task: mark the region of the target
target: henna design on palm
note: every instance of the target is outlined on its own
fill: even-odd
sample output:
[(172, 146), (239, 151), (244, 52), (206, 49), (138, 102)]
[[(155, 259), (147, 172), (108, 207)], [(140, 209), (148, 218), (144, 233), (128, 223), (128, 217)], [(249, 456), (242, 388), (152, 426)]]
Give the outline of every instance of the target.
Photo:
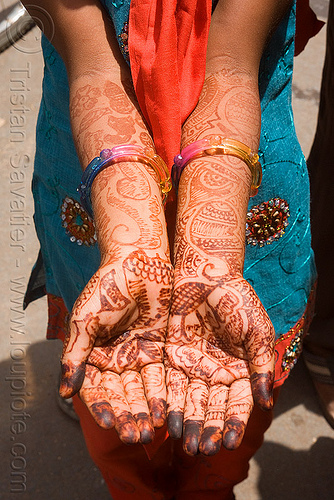
[[(229, 449), (233, 449), (240, 445), (253, 404), (252, 392), (255, 400), (263, 409), (271, 408), (271, 400), (273, 360), (273, 329), (269, 319), (260, 302), (249, 284), (242, 278), (225, 278), (210, 286), (195, 282), (186, 283), (175, 289), (171, 311), (169, 330), (165, 349), (168, 361), (167, 374), (170, 387), (168, 391), (168, 425), (172, 437), (179, 437), (182, 418), (183, 416), (184, 450), (191, 455), (200, 452), (210, 455), (218, 452), (222, 443)], [(180, 386), (180, 379), (187, 395), (186, 400), (179, 402), (176, 380)], [(207, 388), (207, 394), (199, 396), (198, 389), (199, 382)], [(186, 380), (191, 381), (187, 386)]]
[(167, 320), (173, 275), (173, 270), (169, 261), (156, 256), (151, 258), (142, 250), (134, 250), (122, 260), (111, 261), (100, 268), (79, 298), (72, 312), (69, 335), (64, 347), (63, 360), (63, 375), (61, 393), (68, 398), (80, 389), (80, 395), (98, 424), (105, 428), (115, 427), (122, 441), (126, 443), (149, 442), (154, 438), (154, 427), (161, 427), (166, 419), (166, 397), (165, 374), (163, 359)]

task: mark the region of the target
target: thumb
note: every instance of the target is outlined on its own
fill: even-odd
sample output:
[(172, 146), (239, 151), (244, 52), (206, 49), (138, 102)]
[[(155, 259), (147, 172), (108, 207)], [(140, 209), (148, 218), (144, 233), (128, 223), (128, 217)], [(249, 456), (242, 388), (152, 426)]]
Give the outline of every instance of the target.
[(250, 378), (253, 397), (255, 402), (264, 410), (270, 410), (273, 406), (273, 395), (274, 373), (275, 358), (274, 353), (274, 330), (270, 328), (266, 335), (261, 335), (259, 331), (254, 332), (253, 342), (250, 342), (247, 347), (250, 373)]
[(86, 362), (94, 344), (95, 337), (92, 336), (92, 331), (88, 332), (86, 326), (86, 322), (82, 320), (71, 319), (69, 329), (64, 344), (61, 362), (61, 379), (59, 391), (60, 395), (65, 398), (70, 398), (79, 391), (84, 381)]
[(253, 371), (250, 377), (252, 392), (254, 400), (263, 410), (269, 410), (273, 408), (273, 394), (274, 374), (274, 370), (269, 370), (265, 372)]

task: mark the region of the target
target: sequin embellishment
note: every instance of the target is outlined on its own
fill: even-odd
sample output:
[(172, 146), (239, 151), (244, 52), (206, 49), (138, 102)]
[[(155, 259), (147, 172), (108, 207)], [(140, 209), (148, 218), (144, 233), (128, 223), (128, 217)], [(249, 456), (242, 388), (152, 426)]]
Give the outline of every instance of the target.
[(67, 196), (62, 203), (61, 212), (62, 225), (65, 229), (66, 233), (70, 236), (70, 241), (75, 242), (79, 245), (93, 246), (96, 242), (96, 236), (94, 223), (80, 204), (75, 200)]
[(290, 215), (288, 203), (284, 200), (279, 198), (274, 198), (270, 200), (254, 207), (247, 213), (246, 232), (246, 239), (248, 244), (257, 245), (262, 247), (266, 244), (270, 244), (281, 237), (282, 237), (288, 224), (288, 218)]
[(290, 344), (286, 347), (285, 352), (283, 356), (282, 363), (282, 367), (285, 372), (292, 369), (296, 363), (302, 351), (303, 340), (304, 334), (304, 330), (305, 329), (301, 328), (296, 335)]
[(129, 57), (128, 40), (128, 29), (129, 27), (128, 22), (125, 22), (121, 32), (118, 36), (120, 48), (123, 55), (126, 60), (129, 61)]

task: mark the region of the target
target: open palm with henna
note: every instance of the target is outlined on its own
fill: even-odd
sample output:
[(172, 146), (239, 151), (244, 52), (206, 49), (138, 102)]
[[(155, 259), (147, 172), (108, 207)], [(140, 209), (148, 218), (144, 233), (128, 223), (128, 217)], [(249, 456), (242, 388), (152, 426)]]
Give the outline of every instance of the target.
[(199, 452), (210, 455), (218, 452), (222, 444), (229, 449), (235, 449), (241, 442), (253, 405), (253, 399), (264, 409), (270, 409), (272, 404), (273, 354), (274, 333), (270, 320), (252, 287), (242, 278), (226, 277), (215, 282), (205, 279), (198, 281), (178, 280), (173, 297), (168, 337), (166, 342), (168, 403), (168, 424), (171, 437), (180, 438), (183, 429), (184, 448), (187, 453), (193, 455)]
[(180, 438), (183, 430), (184, 449), (190, 456), (200, 452), (210, 455), (218, 452), (222, 444), (229, 449), (236, 449), (241, 443), (254, 401), (264, 409), (271, 409), (274, 362), (274, 329), (266, 312), (254, 290), (242, 275), (245, 244), (245, 222), (249, 192), (249, 173), (241, 161), (227, 156), (219, 158), (194, 159), (185, 169), (180, 180), (175, 249), (175, 269), (174, 286), (165, 351), (167, 372), (167, 418), (171, 437)]
[(164, 346), (173, 272), (171, 264), (158, 257), (148, 257), (143, 250), (134, 250), (124, 259), (104, 264), (92, 278), (76, 302), (71, 315), (69, 334), (65, 343), (62, 362), (63, 374), (61, 394), (66, 397), (70, 397), (80, 389), (80, 395), (98, 424), (105, 428), (115, 427), (122, 441), (129, 443), (141, 442), (146, 444), (154, 438), (154, 427), (161, 427), (165, 422), (166, 404), (165, 373), (163, 363), (163, 346)]

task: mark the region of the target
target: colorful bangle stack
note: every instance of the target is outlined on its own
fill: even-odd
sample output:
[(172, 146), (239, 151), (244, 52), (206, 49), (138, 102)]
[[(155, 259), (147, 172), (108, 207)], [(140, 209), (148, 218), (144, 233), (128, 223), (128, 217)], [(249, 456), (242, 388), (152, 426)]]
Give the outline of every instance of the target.
[(172, 186), (168, 169), (164, 161), (152, 149), (148, 149), (135, 145), (122, 145), (116, 146), (111, 149), (105, 149), (101, 151), (100, 155), (92, 160), (84, 171), (78, 190), (82, 206), (89, 215), (93, 218), (93, 213), (91, 203), (91, 190), (94, 179), (100, 172), (111, 165), (122, 162), (126, 162), (133, 161), (142, 163), (151, 167), (157, 175), (163, 198), (163, 203), (165, 203), (168, 192), (171, 190)]
[(262, 180), (262, 168), (260, 163), (258, 154), (252, 152), (251, 149), (244, 144), (236, 140), (224, 138), (217, 136), (209, 139), (203, 139), (192, 143), (183, 149), (179, 155), (175, 156), (172, 171), (172, 178), (174, 186), (177, 189), (183, 169), (191, 160), (205, 156), (222, 155), (229, 155), (237, 157), (246, 163), (250, 170), (252, 175), (251, 193), (250, 196), (255, 196), (257, 193)]

